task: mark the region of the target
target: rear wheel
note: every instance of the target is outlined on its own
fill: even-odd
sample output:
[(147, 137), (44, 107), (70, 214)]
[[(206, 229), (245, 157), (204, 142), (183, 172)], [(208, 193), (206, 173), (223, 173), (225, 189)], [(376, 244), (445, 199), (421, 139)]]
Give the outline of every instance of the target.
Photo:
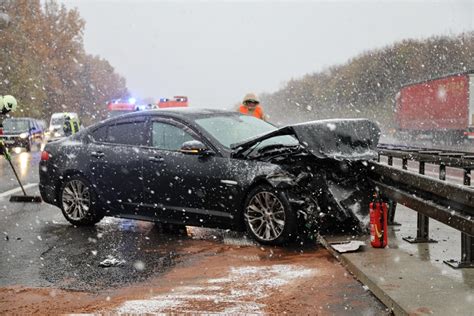
[(89, 182), (80, 176), (73, 176), (67, 178), (60, 191), (60, 200), (62, 212), (66, 219), (71, 223), (78, 226), (91, 226), (98, 222), (104, 217), (97, 206), (95, 193)]
[(286, 195), (282, 192), (273, 188), (269, 185), (260, 185), (253, 189), (249, 194), (244, 204), (244, 218), (248, 233), (259, 242), (263, 244), (277, 245), (285, 243), (294, 237), (296, 232), (296, 220), (295, 215), (292, 211)]

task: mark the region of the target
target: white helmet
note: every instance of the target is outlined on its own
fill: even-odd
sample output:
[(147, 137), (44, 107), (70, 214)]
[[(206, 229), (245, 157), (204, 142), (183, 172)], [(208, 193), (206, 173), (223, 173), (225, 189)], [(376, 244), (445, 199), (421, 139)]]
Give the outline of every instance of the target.
[(15, 111), (17, 107), (17, 101), (13, 96), (9, 95), (5, 95), (4, 97), (3, 95), (3, 104), (1, 105), (2, 107), (2, 113), (4, 114)]

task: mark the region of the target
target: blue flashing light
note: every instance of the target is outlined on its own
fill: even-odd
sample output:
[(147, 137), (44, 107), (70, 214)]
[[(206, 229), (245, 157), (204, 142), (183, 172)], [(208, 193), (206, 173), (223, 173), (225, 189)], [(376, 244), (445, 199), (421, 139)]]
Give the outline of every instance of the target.
[(136, 103), (136, 99), (132, 97), (128, 99), (128, 103), (133, 104), (134, 104)]

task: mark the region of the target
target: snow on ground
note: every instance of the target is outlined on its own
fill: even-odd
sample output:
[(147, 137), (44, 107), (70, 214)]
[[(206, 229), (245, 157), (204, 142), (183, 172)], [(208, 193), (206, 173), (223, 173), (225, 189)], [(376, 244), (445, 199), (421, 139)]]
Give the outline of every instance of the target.
[(211, 279), (194, 286), (183, 286), (173, 289), (171, 293), (162, 294), (146, 300), (135, 300), (126, 302), (115, 311), (119, 313), (142, 313), (187, 312), (212, 313), (218, 312), (227, 314), (232, 313), (263, 313), (266, 305), (256, 302), (268, 296), (273, 292), (283, 286), (296, 281), (316, 275), (318, 271), (297, 265), (273, 265), (271, 266), (254, 266), (234, 267), (230, 268), (227, 276), (221, 278)]

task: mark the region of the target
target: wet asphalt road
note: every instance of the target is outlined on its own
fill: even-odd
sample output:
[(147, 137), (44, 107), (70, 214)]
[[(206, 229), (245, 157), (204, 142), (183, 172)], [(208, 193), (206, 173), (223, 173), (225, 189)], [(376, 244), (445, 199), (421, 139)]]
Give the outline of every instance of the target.
[[(286, 249), (266, 247), (256, 244), (241, 233), (213, 229), (189, 228), (183, 233), (164, 234), (159, 225), (149, 222), (111, 218), (106, 218), (93, 227), (74, 227), (65, 220), (59, 208), (43, 203), (11, 203), (5, 193), (18, 187), (7, 163), (0, 156), (0, 293), (5, 304), (0, 309), (7, 313), (53, 313), (88, 312), (100, 310), (115, 311), (129, 297), (140, 287), (148, 288), (157, 282), (165, 282), (157, 289), (164, 291), (172, 284), (168, 297), (172, 296), (174, 289), (181, 290), (185, 282), (192, 284), (185, 289), (200, 289), (201, 284), (212, 284), (227, 280), (221, 273), (231, 274), (235, 271), (263, 271), (264, 275), (252, 275), (256, 287), (268, 277), (265, 273), (277, 269), (296, 269), (289, 271), (287, 290), (280, 292), (272, 287), (265, 290), (274, 296), (265, 301), (265, 296), (257, 298), (250, 294), (238, 304), (255, 304), (256, 300), (265, 303), (269, 312), (281, 313), (290, 311), (306, 313), (316, 305), (335, 314), (383, 315), (388, 313), (385, 307), (357, 281), (352, 278), (328, 252), (312, 244), (303, 248), (297, 245)], [(190, 296), (189, 309), (170, 309), (170, 311), (225, 311), (226, 304), (234, 304), (235, 296), (251, 281), (244, 278), (238, 282), (229, 282), (230, 289), (223, 288), (218, 296), (224, 303), (214, 301), (211, 307), (202, 304), (201, 297), (208, 298), (210, 294)], [(14, 154), (13, 161), (24, 183), (32, 184), (27, 190), (29, 195), (38, 195), (38, 172), (39, 152)], [(294, 276), (298, 269), (316, 274), (318, 278), (310, 278), (302, 284), (305, 295), (299, 295), (299, 287), (292, 288), (291, 282), (300, 280)], [(71, 296), (56, 297), (55, 290), (41, 297), (41, 289), (59, 289), (69, 291)], [(91, 293), (92, 298), (82, 305), (73, 299), (75, 293)], [(110, 257), (120, 262), (120, 267), (101, 267), (100, 263)], [(120, 290), (129, 291), (128, 297), (110, 294)], [(274, 275), (270, 281), (278, 285), (283, 280)], [(155, 304), (153, 299), (139, 305)], [(176, 294), (182, 299), (187, 293)], [(17, 288), (28, 288), (23, 293)], [(303, 270), (305, 266), (310, 265), (311, 269)], [(180, 271), (189, 271), (182, 275)], [(208, 288), (215, 290), (216, 286)]]
[[(168, 249), (167, 245), (179, 243), (182, 237), (162, 234), (155, 224), (137, 221), (107, 218), (94, 227), (73, 227), (64, 220), (58, 208), (41, 204), (13, 204), (6, 201), (0, 201), (0, 230), (2, 234), (0, 249), (2, 256), (0, 263), (0, 286), (19, 284), (34, 287), (54, 286), (65, 289), (91, 291), (117, 287), (144, 280), (150, 276), (164, 271), (172, 265), (176, 254)], [(109, 256), (122, 261), (121, 267), (100, 268), (98, 264)]]
[[(0, 157), (0, 255), (0, 286), (20, 284), (33, 287), (54, 286), (66, 289), (94, 291), (140, 281), (165, 270), (172, 265), (176, 254), (167, 246), (178, 243), (187, 236), (169, 235), (162, 234), (159, 228), (152, 223), (121, 219), (106, 218), (94, 227), (74, 227), (64, 219), (59, 208), (43, 203), (39, 204), (29, 203), (11, 203), (8, 199), (11, 194), (1, 194), (19, 187), (7, 161)], [(33, 184), (25, 190), (31, 195), (39, 195), (38, 186), (38, 165), (41, 154), (38, 152), (13, 154), (13, 162), (23, 184)], [(99, 267), (99, 263), (108, 258), (109, 255), (122, 262), (120, 268), (111, 267), (107, 268)], [(13, 194), (22, 194), (18, 190)]]
[[(12, 153), (12, 162), (17, 173), (24, 185), (37, 183), (39, 182), (38, 167), (40, 159), (40, 152), (38, 148), (30, 153), (24, 152), (16, 153)], [(10, 166), (6, 160), (0, 154), (0, 197), (3, 192), (19, 187), (18, 183)]]

